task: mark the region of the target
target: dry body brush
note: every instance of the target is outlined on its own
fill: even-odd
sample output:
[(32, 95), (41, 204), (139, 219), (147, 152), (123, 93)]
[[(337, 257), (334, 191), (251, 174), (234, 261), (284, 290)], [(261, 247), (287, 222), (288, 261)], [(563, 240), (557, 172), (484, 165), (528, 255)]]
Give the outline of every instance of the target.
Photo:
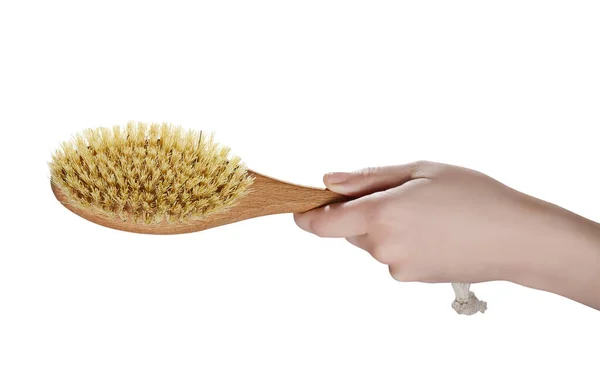
[(63, 144), (54, 154), (50, 163), (52, 189), (58, 200), (67, 208), (90, 221), (113, 228), (140, 233), (165, 234), (187, 233), (260, 216), (280, 213), (301, 212), (330, 203), (348, 200), (345, 196), (327, 190), (291, 184), (248, 170), (237, 156), (232, 156), (229, 148), (215, 143), (213, 134), (188, 130), (167, 123), (149, 124), (131, 122), (122, 127), (87, 129)]

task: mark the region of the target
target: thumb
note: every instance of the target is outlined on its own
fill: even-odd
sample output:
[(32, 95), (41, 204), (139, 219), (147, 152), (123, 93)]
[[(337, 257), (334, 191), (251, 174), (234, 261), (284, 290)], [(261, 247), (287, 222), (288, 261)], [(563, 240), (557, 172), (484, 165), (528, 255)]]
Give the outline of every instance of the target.
[(341, 194), (353, 196), (360, 196), (386, 190), (398, 186), (416, 178), (416, 175), (419, 170), (417, 164), (412, 164), (377, 167), (371, 167), (351, 172), (334, 172), (325, 174), (323, 180), (325, 185), (331, 190)]

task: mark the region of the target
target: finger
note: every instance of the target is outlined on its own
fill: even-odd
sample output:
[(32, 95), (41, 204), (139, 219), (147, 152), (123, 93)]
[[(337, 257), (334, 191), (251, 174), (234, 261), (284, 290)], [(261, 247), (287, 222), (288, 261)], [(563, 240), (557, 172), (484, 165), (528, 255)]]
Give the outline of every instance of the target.
[(355, 246), (368, 252), (370, 252), (371, 243), (368, 234), (369, 233), (355, 236), (346, 237), (346, 240), (351, 244)]
[(339, 238), (359, 235), (367, 233), (371, 219), (372, 220), (376, 202), (378, 197), (371, 195), (343, 203), (332, 204), (303, 213), (294, 214), (294, 218), (297, 225), (304, 230), (322, 237), (335, 237)]
[(397, 281), (402, 282), (412, 282), (417, 281), (417, 279), (408, 275), (406, 271), (402, 269), (400, 265), (393, 263), (395, 264), (389, 264), (388, 266), (389, 272), (391, 277)]
[(325, 174), (323, 180), (325, 185), (332, 191), (343, 194), (353, 196), (359, 196), (381, 191), (401, 185), (415, 178), (424, 177), (425, 166), (429, 163), (417, 162), (410, 164), (367, 168), (352, 172), (337, 172)]

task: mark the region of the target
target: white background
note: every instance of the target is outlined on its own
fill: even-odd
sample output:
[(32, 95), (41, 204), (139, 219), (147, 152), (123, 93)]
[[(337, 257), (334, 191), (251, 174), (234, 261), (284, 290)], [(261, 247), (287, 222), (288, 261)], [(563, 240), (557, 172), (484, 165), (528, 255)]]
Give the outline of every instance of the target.
[(384, 266), (342, 240), (316, 238), (298, 229), (290, 215), (271, 216), (194, 234), (175, 236), (145, 236), (115, 231), (83, 221), (56, 202), (50, 190), (47, 162), (57, 144), (84, 128), (120, 124), (129, 120), (166, 121), (216, 133), (218, 141), (230, 146), (252, 169), (295, 183), (320, 186), (323, 172), (426, 159), (467, 166), (484, 172), (524, 192), (558, 204), (594, 220), (600, 220), (599, 148), (600, 112), (600, 6), (597, 1), (457, 1), (303, 1), (299, 2), (10, 1), (0, 4), (0, 98), (3, 231), (0, 264), (0, 389), (289, 389), (552, 388), (599, 389), (600, 312), (563, 298), (508, 283), (494, 282), (473, 286), (478, 295), (489, 302), (488, 313), (472, 317), (457, 316), (449, 306), (453, 295), (450, 286), (394, 282)]

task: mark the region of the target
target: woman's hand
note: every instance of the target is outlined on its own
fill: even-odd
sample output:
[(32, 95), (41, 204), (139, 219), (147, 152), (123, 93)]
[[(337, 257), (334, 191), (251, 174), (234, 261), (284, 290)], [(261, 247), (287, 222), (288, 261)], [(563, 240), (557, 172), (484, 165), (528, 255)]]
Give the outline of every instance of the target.
[(551, 204), (516, 191), (481, 173), (461, 167), (429, 162), (418, 162), (413, 164), (366, 169), (350, 173), (334, 173), (325, 175), (324, 182), (332, 191), (356, 197), (353, 201), (327, 206), (295, 216), (296, 223), (303, 229), (322, 237), (344, 237), (352, 244), (367, 251), (377, 260), (388, 265), (392, 276), (400, 281), (443, 282), (462, 282), (469, 283), (496, 280), (506, 280), (536, 288), (556, 292), (600, 309), (600, 230), (598, 224)]

